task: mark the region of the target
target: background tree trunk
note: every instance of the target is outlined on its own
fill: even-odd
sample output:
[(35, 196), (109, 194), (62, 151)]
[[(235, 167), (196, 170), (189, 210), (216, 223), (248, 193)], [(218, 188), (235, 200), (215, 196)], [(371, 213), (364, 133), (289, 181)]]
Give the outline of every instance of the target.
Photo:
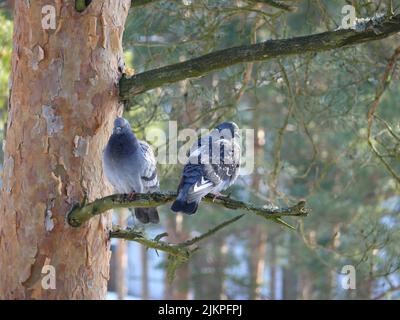
[[(167, 279), (165, 279), (165, 284), (164, 299), (183, 300), (188, 300), (189, 290), (190, 268), (189, 263), (184, 263), (176, 270), (175, 279), (172, 284), (168, 283)], [(168, 240), (172, 243), (179, 243), (184, 241), (189, 238), (189, 234), (184, 230), (183, 222), (183, 218), (182, 214), (177, 214), (167, 218), (167, 226)], [(167, 256), (164, 258), (167, 259)]]
[(144, 301), (149, 299), (149, 278), (148, 253), (148, 248), (142, 245), (140, 249), (141, 253), (141, 263), (142, 269), (141, 267), (142, 272), (141, 283), (141, 297)]
[[(261, 291), (264, 280), (264, 273), (266, 249), (267, 234), (264, 225), (256, 224), (250, 228), (249, 241), (249, 254), (250, 252), (249, 267), (250, 284), (249, 293), (249, 299), (254, 300), (262, 299)], [(258, 170), (262, 165), (264, 156), (263, 141), (263, 137), (259, 134), (260, 126), (260, 120), (261, 116), (260, 111), (260, 105), (257, 104), (253, 113), (252, 126), (254, 129), (256, 135), (254, 143), (255, 159), (255, 171), (252, 176), (252, 188), (257, 194), (260, 189), (261, 177)], [(251, 69), (247, 72), (251, 73)]]
[(261, 291), (264, 280), (264, 272), (265, 262), (266, 248), (267, 234), (265, 230), (265, 227), (261, 225), (258, 225), (250, 229), (251, 231), (249, 235), (250, 239), (249, 243), (250, 255), (249, 265), (250, 277), (249, 300), (257, 300), (262, 299)]
[[(116, 289), (118, 300), (123, 300), (126, 298), (127, 290), (126, 280), (127, 258), (127, 245), (126, 240), (118, 239), (115, 252), (116, 282)], [(118, 225), (124, 228), (126, 227), (126, 218), (125, 214), (126, 209), (119, 209), (118, 216)]]
[(277, 271), (278, 264), (277, 253), (277, 249), (276, 238), (275, 240), (276, 235), (272, 236), (274, 237), (270, 237), (270, 242), (269, 240), (270, 246), (269, 245), (270, 259), (269, 263), (270, 269), (270, 299), (272, 300), (276, 300), (276, 291)]
[(303, 271), (300, 275), (298, 283), (299, 289), (298, 295), (299, 295), (298, 299), (305, 300), (309, 300), (313, 299), (314, 280), (313, 277), (312, 273), (308, 271)]
[(227, 261), (228, 245), (226, 242), (226, 238), (220, 236), (215, 238), (213, 244), (215, 248), (216, 253), (214, 265), (215, 265), (214, 270), (215, 279), (212, 281), (214, 285), (214, 292), (209, 295), (210, 299), (215, 299), (217, 300), (222, 299), (226, 299), (225, 287), (226, 273), (225, 268), (226, 270)]
[(298, 279), (296, 275), (295, 268), (297, 262), (295, 258), (294, 251), (294, 247), (293, 249), (295, 239), (290, 233), (287, 246), (287, 255), (288, 263), (284, 266), (283, 270), (282, 289), (282, 300), (294, 300), (298, 299), (297, 292), (298, 294)]
[[(130, 0), (93, 2), (83, 13), (77, 13), (74, 8), (74, 1), (56, 1), (56, 30), (44, 30), (41, 23), (43, 6), (50, 4), (46, 0), (15, 1), (15, 22), (10, 101), (6, 140), (0, 223), (0, 298), (23, 299), (96, 299), (106, 297), (110, 253), (107, 229), (110, 225), (110, 215), (104, 215), (93, 219), (81, 228), (73, 229), (66, 224), (65, 215), (75, 203), (81, 202), (86, 194), (90, 201), (111, 191), (104, 187), (101, 160), (101, 153), (111, 131), (112, 121), (118, 112), (118, 62), (122, 57), (122, 32), (130, 4)], [(44, 262), (54, 266), (56, 274), (56, 290), (43, 289), (41, 283)]]

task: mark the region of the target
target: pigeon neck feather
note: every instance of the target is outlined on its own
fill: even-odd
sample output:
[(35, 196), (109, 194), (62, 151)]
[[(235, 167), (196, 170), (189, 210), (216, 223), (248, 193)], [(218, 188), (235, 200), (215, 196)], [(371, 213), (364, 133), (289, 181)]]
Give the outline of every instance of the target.
[(109, 145), (111, 153), (119, 156), (130, 155), (134, 153), (138, 148), (139, 146), (139, 142), (134, 134), (130, 131), (131, 132), (125, 132), (118, 134), (112, 134)]

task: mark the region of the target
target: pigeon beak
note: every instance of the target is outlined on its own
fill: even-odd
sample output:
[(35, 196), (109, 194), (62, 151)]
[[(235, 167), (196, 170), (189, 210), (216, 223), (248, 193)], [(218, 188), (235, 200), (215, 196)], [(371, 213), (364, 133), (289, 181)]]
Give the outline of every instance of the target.
[(120, 127), (116, 127), (115, 129), (115, 133), (119, 134), (121, 132), (122, 128)]

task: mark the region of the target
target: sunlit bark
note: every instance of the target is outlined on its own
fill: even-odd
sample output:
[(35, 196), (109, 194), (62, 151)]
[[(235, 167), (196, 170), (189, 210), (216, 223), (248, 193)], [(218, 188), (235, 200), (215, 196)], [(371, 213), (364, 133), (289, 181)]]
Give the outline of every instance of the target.
[[(101, 153), (111, 130), (112, 122), (118, 111), (118, 94), (117, 85), (119, 78), (118, 63), (122, 56), (122, 33), (130, 4), (130, 0), (112, 1), (95, 1), (82, 13), (75, 12), (74, 1), (55, 1), (56, 30), (42, 28), (42, 8), (50, 2), (43, 0), (29, 1), (15, 1), (13, 52), (10, 102), (6, 137), (2, 197), (0, 208), (0, 298), (23, 299), (84, 299), (105, 298), (109, 269), (110, 250), (107, 230), (110, 226), (110, 215), (103, 215), (93, 219), (80, 228), (71, 228), (65, 221), (65, 216), (73, 204), (82, 200), (85, 196), (92, 200), (109, 192), (105, 186), (101, 167)], [(44, 263), (52, 265), (56, 273), (56, 289), (44, 289), (42, 283)]]

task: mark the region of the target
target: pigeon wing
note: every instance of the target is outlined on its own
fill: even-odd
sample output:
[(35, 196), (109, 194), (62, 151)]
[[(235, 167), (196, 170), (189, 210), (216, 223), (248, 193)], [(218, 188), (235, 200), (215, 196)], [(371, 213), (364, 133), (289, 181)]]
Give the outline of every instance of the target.
[(215, 188), (215, 184), (210, 180), (206, 177), (204, 164), (201, 162), (204, 157), (209, 157), (209, 147), (205, 142), (202, 146), (200, 143), (196, 149), (192, 149), (188, 161), (184, 168), (181, 185), (188, 188), (186, 201), (190, 203), (191, 202), (200, 201), (200, 199), (209, 193)]
[(240, 153), (241, 155), (240, 146), (233, 140), (219, 139), (213, 143), (210, 158), (210, 163), (205, 164), (205, 174), (206, 178), (213, 182), (216, 186), (216, 191), (224, 190), (234, 183), (238, 176), (239, 171), (240, 159)]
[(142, 167), (140, 176), (143, 187), (145, 192), (155, 192), (159, 190), (159, 182), (156, 165), (156, 160), (153, 152), (150, 146), (144, 141), (140, 141), (139, 143), (141, 151), (144, 157), (144, 163)]

